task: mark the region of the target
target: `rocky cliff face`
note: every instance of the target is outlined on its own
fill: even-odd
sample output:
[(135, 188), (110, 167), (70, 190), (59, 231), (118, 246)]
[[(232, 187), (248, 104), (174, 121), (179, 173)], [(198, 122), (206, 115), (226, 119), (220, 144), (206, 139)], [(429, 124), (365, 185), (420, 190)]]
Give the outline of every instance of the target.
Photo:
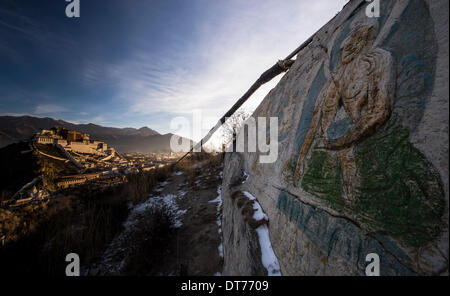
[(448, 274), (448, 144), (448, 0), (382, 0), (380, 18), (369, 18), (366, 14), (367, 1), (351, 0), (342, 11), (318, 32), (311, 43), (298, 54), (296, 62), (255, 111), (254, 117), (278, 117), (279, 154), (275, 164), (259, 163), (259, 153), (227, 153), (222, 190), (223, 202), (224, 274), (266, 274), (260, 259), (261, 250), (256, 241), (254, 221), (249, 218), (248, 208), (235, 198), (244, 189), (255, 197), (268, 217), (270, 239), (283, 275), (365, 275), (367, 253), (379, 254), (381, 275)]

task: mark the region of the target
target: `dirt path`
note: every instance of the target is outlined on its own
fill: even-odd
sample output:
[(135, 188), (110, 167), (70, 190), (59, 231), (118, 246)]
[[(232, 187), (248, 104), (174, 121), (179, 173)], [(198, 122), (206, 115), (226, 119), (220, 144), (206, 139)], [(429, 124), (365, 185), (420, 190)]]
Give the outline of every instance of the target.
[[(155, 189), (148, 201), (134, 207), (124, 225), (124, 231), (116, 237), (105, 251), (100, 263), (85, 272), (89, 275), (221, 275), (223, 260), (221, 253), (221, 247), (220, 208), (221, 202), (218, 189), (221, 182), (221, 168), (217, 167), (199, 168), (202, 174), (196, 177), (193, 183), (189, 184), (185, 173), (177, 172)], [(168, 239), (164, 242), (165, 246), (158, 254), (139, 253), (139, 256), (161, 256), (160, 265), (144, 267), (144, 274), (141, 266), (136, 270), (127, 266), (128, 260), (133, 257), (133, 246), (138, 243), (129, 238), (134, 238), (138, 235), (152, 236), (141, 229), (146, 222), (141, 219), (149, 219), (145, 212), (150, 212), (151, 208), (165, 203), (165, 205), (175, 219), (171, 223), (176, 226)], [(143, 238), (139, 237), (139, 241)]]
[(223, 259), (219, 251), (221, 247), (221, 230), (218, 224), (218, 202), (211, 202), (217, 199), (218, 193), (218, 187), (221, 183), (220, 170), (210, 169), (197, 178), (197, 182), (192, 186), (188, 187), (186, 195), (180, 202), (180, 207), (188, 210), (183, 219), (183, 226), (179, 229), (178, 236), (178, 257), (183, 267), (182, 274), (191, 275), (216, 275), (221, 274)]

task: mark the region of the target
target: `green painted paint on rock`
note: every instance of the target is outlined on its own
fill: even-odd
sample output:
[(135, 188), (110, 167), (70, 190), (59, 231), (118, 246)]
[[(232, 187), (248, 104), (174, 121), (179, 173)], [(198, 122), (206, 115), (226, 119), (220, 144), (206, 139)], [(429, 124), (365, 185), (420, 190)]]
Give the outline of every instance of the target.
[(397, 124), (393, 120), (382, 129), (356, 147), (355, 152), (358, 168), (361, 178), (361, 186), (358, 190), (360, 194), (354, 206), (354, 212), (363, 214), (373, 220), (365, 222), (389, 232), (392, 236), (400, 239), (410, 246), (419, 247), (431, 241), (440, 234), (445, 205), (444, 193), (440, 178), (433, 166), (418, 149), (409, 142), (409, 133), (407, 129)]
[(343, 197), (342, 182), (341, 170), (336, 158), (330, 153), (323, 151), (317, 150), (312, 152), (312, 156), (308, 164), (308, 168), (305, 173), (302, 180), (302, 187), (307, 191), (323, 199), (332, 207), (337, 210), (342, 210), (345, 206), (345, 201)]
[(358, 185), (354, 189), (356, 200), (351, 204), (346, 201), (343, 196), (341, 168), (333, 152), (318, 150), (312, 152), (302, 183), (304, 190), (324, 200), (326, 204), (337, 211), (345, 213), (349, 215), (369, 231), (378, 231), (389, 235), (402, 241), (407, 245), (413, 247), (420, 247), (433, 240), (440, 234), (443, 214), (445, 209), (444, 193), (440, 178), (435, 169), (422, 153), (409, 142), (409, 131), (391, 119), (389, 123), (370, 137), (355, 146), (354, 150), (359, 177)]

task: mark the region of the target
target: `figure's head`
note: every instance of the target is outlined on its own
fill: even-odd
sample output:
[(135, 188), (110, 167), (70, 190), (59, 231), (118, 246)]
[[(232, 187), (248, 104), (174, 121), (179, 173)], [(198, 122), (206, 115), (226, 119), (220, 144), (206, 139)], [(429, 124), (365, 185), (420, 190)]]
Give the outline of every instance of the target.
[(349, 36), (343, 41), (340, 52), (340, 59), (341, 63), (346, 64), (352, 61), (355, 57), (366, 49), (371, 47), (372, 43), (375, 38), (378, 28), (374, 25), (361, 25), (354, 28), (351, 32)]

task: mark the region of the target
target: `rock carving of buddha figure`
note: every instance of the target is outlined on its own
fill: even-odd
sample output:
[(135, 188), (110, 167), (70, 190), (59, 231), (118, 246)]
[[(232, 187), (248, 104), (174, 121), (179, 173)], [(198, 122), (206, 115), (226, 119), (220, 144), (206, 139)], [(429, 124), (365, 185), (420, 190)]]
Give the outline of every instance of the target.
[(303, 143), (297, 163), (295, 173), (296, 184), (304, 175), (305, 163), (311, 148), (327, 151), (335, 151), (342, 173), (343, 193), (346, 199), (351, 203), (355, 197), (353, 189), (357, 182), (357, 169), (353, 149), (353, 145), (371, 134), (381, 125), (389, 119), (391, 112), (391, 97), (393, 93), (394, 80), (393, 71), (393, 60), (389, 52), (380, 48), (373, 48), (373, 42), (377, 33), (377, 26), (362, 25), (353, 29), (349, 35), (342, 43), (339, 54), (339, 60), (331, 74), (331, 79), (322, 89), (316, 104), (309, 130)]

